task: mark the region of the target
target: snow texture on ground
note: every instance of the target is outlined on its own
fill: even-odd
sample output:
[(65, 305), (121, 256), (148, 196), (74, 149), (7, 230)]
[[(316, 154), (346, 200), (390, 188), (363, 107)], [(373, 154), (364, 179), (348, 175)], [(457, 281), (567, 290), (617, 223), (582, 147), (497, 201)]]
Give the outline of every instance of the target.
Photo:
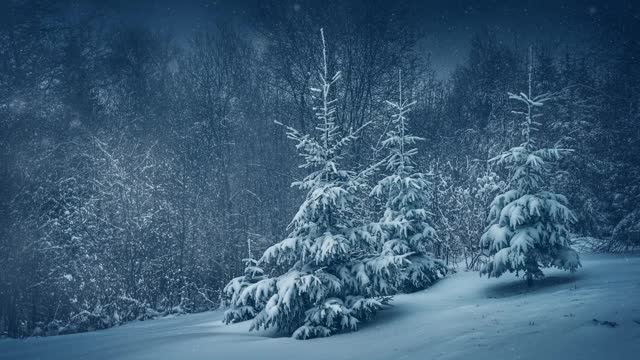
[[(380, 313), (374, 321), (364, 324), (358, 332), (337, 335), (329, 338), (301, 341), (283, 337), (269, 337), (264, 333), (248, 332), (249, 322), (226, 326), (221, 323), (221, 312), (213, 312), (132, 323), (117, 328), (89, 333), (22, 340), (0, 339), (0, 359), (50, 359), (54, 360), (99, 359), (186, 359), (336, 359), (546, 359), (639, 359), (640, 349), (640, 257), (619, 255), (583, 255), (583, 268), (574, 274), (548, 270), (547, 277), (528, 290), (522, 280), (511, 275), (496, 279), (479, 278), (476, 272), (462, 272), (454, 275), (423, 292), (396, 297), (391, 308)], [(617, 322), (615, 328), (592, 320)]]

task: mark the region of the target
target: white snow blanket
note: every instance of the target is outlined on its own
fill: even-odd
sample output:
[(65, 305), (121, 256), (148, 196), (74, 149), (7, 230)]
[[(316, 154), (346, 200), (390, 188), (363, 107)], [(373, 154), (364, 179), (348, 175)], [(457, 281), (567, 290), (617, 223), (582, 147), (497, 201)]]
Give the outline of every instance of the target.
[(248, 332), (249, 322), (226, 326), (221, 323), (222, 312), (213, 312), (132, 323), (117, 328), (89, 333), (22, 340), (0, 339), (0, 359), (98, 360), (102, 359), (151, 360), (174, 359), (184, 360), (247, 359), (395, 359), (492, 359), (640, 359), (640, 257), (620, 255), (582, 255), (583, 267), (576, 274), (547, 270), (547, 277), (528, 290), (523, 280), (509, 274), (497, 279), (480, 278), (476, 272), (463, 272), (450, 276), (426, 291), (396, 297), (392, 307), (380, 313), (372, 322), (362, 325), (358, 332), (341, 334), (332, 337), (302, 341), (289, 338), (274, 338), (264, 333)]

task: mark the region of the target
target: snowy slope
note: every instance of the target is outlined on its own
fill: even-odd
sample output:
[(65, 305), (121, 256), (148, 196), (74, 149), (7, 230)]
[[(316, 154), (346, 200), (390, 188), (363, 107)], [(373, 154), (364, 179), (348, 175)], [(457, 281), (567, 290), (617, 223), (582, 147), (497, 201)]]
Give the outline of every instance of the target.
[[(576, 274), (548, 271), (548, 277), (528, 292), (522, 280), (509, 275), (496, 279), (479, 278), (477, 273), (459, 273), (441, 282), (427, 291), (396, 297), (392, 308), (383, 312), (372, 322), (364, 325), (358, 332), (338, 335), (330, 338), (301, 341), (288, 338), (271, 338), (263, 334), (247, 332), (248, 323), (225, 326), (220, 323), (221, 313), (215, 312), (140, 322), (98, 332), (23, 340), (0, 340), (0, 359), (93, 359), (295, 359), (557, 359), (640, 359), (640, 322), (640, 295), (640, 256), (586, 255), (583, 259), (583, 268)], [(593, 323), (593, 318), (618, 322), (615, 328)]]

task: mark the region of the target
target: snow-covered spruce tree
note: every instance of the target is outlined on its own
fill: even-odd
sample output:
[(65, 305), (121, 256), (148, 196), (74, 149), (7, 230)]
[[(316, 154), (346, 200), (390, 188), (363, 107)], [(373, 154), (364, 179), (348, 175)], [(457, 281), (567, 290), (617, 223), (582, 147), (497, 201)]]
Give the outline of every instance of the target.
[(247, 238), (248, 250), (248, 258), (242, 260), (245, 265), (244, 275), (232, 279), (225, 287), (223, 291), (223, 296), (227, 299), (229, 308), (225, 312), (223, 322), (227, 324), (239, 322), (252, 319), (264, 308), (264, 303), (249, 295), (255, 292), (258, 282), (267, 279), (262, 268), (259, 266), (258, 261), (253, 258), (251, 251), (251, 241)]
[(391, 125), (382, 144), (389, 152), (386, 168), (389, 175), (380, 180), (372, 191), (372, 195), (386, 199), (386, 208), (383, 216), (378, 223), (374, 224), (372, 232), (382, 238), (381, 256), (405, 256), (410, 263), (399, 272), (394, 284), (398, 290), (409, 292), (424, 289), (443, 277), (447, 271), (445, 264), (434, 257), (432, 252), (439, 242), (436, 232), (429, 222), (430, 213), (428, 212), (430, 184), (425, 175), (417, 170), (413, 158), (417, 153), (417, 148), (411, 146), (421, 139), (408, 133), (406, 115), (415, 103), (403, 100), (401, 74), (399, 71), (399, 102), (386, 101), (395, 111), (391, 120)]
[[(340, 163), (345, 146), (356, 139), (357, 130), (341, 137), (339, 126), (335, 123), (336, 99), (332, 98), (332, 85), (341, 78), (339, 72), (329, 78), (324, 34), (321, 30), (323, 49), (323, 63), (319, 87), (311, 89), (320, 105), (315, 109), (318, 122), (316, 134), (303, 134), (287, 126), (287, 136), (297, 142), (297, 148), (305, 161), (301, 168), (311, 170), (303, 180), (291, 184), (307, 192), (306, 197), (290, 224), (291, 232), (287, 238), (267, 249), (259, 261), (261, 265), (276, 269), (289, 268), (284, 274), (244, 286), (246, 276), (229, 284), (227, 294), (232, 299), (237, 299), (228, 313), (227, 322), (239, 321), (252, 315), (252, 310), (261, 309), (254, 319), (250, 329), (265, 329), (273, 327), (298, 339), (329, 336), (337, 332), (356, 330), (359, 322), (369, 318), (385, 304), (389, 297), (383, 297), (393, 291), (390, 280), (405, 262), (404, 256), (380, 256), (372, 251), (374, 239), (364, 227), (354, 223), (355, 194), (362, 185), (362, 177), (351, 171), (340, 169)], [(250, 306), (249, 310), (242, 310), (244, 306)]]
[(524, 143), (505, 152), (489, 161), (494, 164), (505, 166), (511, 174), (508, 191), (497, 196), (490, 205), (489, 219), (490, 223), (480, 240), (481, 246), (489, 252), (490, 259), (480, 272), (490, 277), (498, 277), (505, 272), (523, 272), (529, 286), (533, 280), (544, 276), (541, 268), (553, 266), (560, 269), (574, 271), (580, 266), (579, 255), (571, 247), (568, 226), (575, 221), (575, 216), (567, 206), (567, 200), (565, 196), (545, 190), (547, 177), (552, 170), (552, 165), (563, 156), (569, 154), (573, 150), (557, 148), (540, 148), (536, 143), (535, 132), (540, 124), (535, 120), (543, 115), (540, 110), (544, 103), (554, 98), (553, 94), (546, 93), (535, 97), (532, 93), (533, 64), (530, 50), (530, 61), (528, 71), (528, 93), (513, 94), (509, 92), (509, 98), (523, 103), (526, 107), (526, 111), (513, 111), (524, 118), (522, 134), (525, 138)]

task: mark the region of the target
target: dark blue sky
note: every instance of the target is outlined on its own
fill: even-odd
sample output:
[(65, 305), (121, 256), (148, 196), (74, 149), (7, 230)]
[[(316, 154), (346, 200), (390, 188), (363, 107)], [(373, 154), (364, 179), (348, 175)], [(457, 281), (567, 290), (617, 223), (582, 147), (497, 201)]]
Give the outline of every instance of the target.
[[(423, 0), (406, 0), (415, 13), (423, 39), (420, 48), (431, 55), (434, 67), (443, 77), (465, 58), (471, 37), (484, 28), (492, 29), (502, 41), (524, 45), (532, 42), (545, 44), (552, 48), (557, 44), (570, 44), (582, 47), (601, 37), (606, 28), (624, 17), (628, 21), (640, 22), (640, 7), (637, 0), (594, 1), (578, 0), (475, 0)], [(218, 20), (231, 18), (251, 27), (249, 13), (261, 0), (107, 0), (97, 2), (112, 9), (127, 22), (146, 25), (154, 29), (180, 33), (206, 27)], [(299, 4), (290, 3), (285, 6), (297, 6), (300, 11), (305, 11), (304, 1)]]

